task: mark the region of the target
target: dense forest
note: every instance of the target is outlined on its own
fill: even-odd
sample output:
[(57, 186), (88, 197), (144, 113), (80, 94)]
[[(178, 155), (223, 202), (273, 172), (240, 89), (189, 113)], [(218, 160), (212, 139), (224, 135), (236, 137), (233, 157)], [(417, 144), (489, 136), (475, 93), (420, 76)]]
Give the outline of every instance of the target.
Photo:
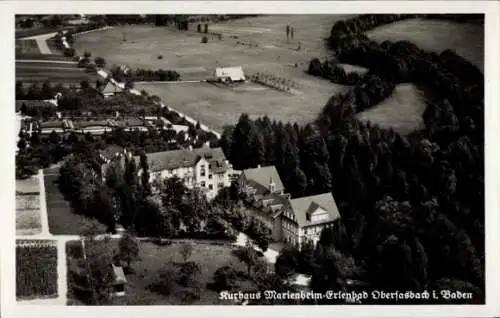
[[(279, 265), (290, 270), (298, 267), (289, 265), (305, 259), (308, 266), (299, 267), (313, 275), (314, 290), (346, 288), (345, 280), (349, 278), (363, 279), (373, 289), (396, 290), (453, 289), (472, 292), (475, 298), (472, 302), (484, 302), (484, 81), (482, 73), (473, 65), (450, 50), (441, 53), (427, 52), (406, 41), (377, 43), (369, 40), (361, 33), (372, 27), (395, 19), (383, 15), (366, 15), (335, 23), (332, 29), (329, 43), (338, 61), (367, 67), (369, 71), (360, 81), (367, 85), (355, 85), (348, 93), (332, 96), (315, 123), (300, 129), (297, 125), (270, 122), (266, 117), (252, 121), (244, 114), (235, 127), (226, 127), (221, 143), (226, 154), (237, 169), (272, 164), (277, 166), (287, 190), (294, 196), (332, 191), (340, 211), (345, 235), (326, 235), (317, 249), (301, 257), (298, 251), (284, 251)], [(422, 87), (432, 96), (424, 113), (425, 129), (407, 136), (354, 119), (353, 114), (374, 105), (389, 96), (394, 85), (402, 82), (411, 82)]]

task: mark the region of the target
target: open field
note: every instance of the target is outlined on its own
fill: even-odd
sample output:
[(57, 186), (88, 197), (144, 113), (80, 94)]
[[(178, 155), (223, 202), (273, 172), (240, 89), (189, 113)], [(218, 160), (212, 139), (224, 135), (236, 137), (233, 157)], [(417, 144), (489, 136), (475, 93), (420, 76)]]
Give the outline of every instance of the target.
[(57, 246), (46, 246), (52, 242), (50, 241), (28, 243), (31, 241), (18, 242), (16, 248), (16, 296), (21, 299), (27, 299), (43, 297), (57, 297)]
[(76, 63), (40, 62), (36, 59), (31, 61), (16, 61), (16, 79), (25, 82), (34, 82), (48, 80), (52, 82), (66, 82), (79, 83), (84, 80), (88, 80), (90, 82), (94, 82), (98, 79), (98, 75), (85, 72), (84, 68), (77, 68)]
[[(304, 123), (314, 120), (330, 96), (348, 88), (325, 81), (330, 88), (326, 89), (310, 87), (300, 95), (291, 95), (252, 83), (245, 83), (232, 88), (205, 83), (155, 84), (136, 84), (138, 91), (143, 89), (152, 94), (160, 96), (167, 104), (195, 119), (200, 121), (216, 131), (222, 131), (223, 125), (235, 124), (241, 114), (245, 112), (252, 116), (262, 116), (267, 115), (272, 118), (286, 122), (290, 121)], [(325, 80), (318, 78), (317, 83)]]
[(379, 104), (367, 110), (357, 114), (357, 118), (361, 120), (370, 121), (374, 124), (376, 124), (383, 128), (388, 128), (392, 127), (395, 131), (404, 134), (409, 133), (417, 129), (422, 128), (423, 122), (422, 115), (426, 107), (424, 94), (418, 88), (411, 84), (398, 84), (391, 96)]
[[(127, 279), (129, 283), (126, 288), (126, 295), (121, 298), (115, 298), (114, 305), (178, 305), (183, 304), (180, 298), (180, 290), (173, 290), (169, 296), (159, 294), (149, 290), (148, 286), (154, 282), (160, 269), (170, 262), (182, 262), (183, 260), (179, 250), (180, 244), (174, 244), (166, 246), (158, 246), (149, 242), (139, 242), (139, 254), (140, 260), (132, 265), (134, 272), (127, 275)], [(207, 284), (211, 283), (215, 271), (220, 267), (230, 264), (239, 270), (245, 271), (244, 265), (232, 254), (233, 248), (228, 246), (224, 246), (204, 244), (194, 244), (192, 255), (188, 261), (194, 261), (200, 265), (201, 271), (199, 278), (201, 289), (200, 299), (194, 302), (193, 305), (199, 305), (222, 304), (218, 299), (218, 293), (207, 288)], [(79, 242), (68, 242), (68, 273), (73, 272), (76, 259), (72, 258), (71, 246), (81, 246)], [(69, 300), (70, 304), (81, 305), (79, 301), (72, 299), (71, 280), (71, 275), (68, 275), (70, 286), (68, 290)], [(116, 244), (115, 240), (112, 244)]]
[(40, 54), (40, 49), (36, 40), (32, 39), (27, 39), (29, 40), (16, 40), (15, 43), (15, 53), (18, 54)]
[[(289, 16), (280, 15), (250, 18), (209, 25), (210, 32), (222, 33), (222, 41), (210, 36), (209, 42), (205, 44), (200, 43), (202, 35), (194, 31), (182, 32), (167, 27), (135, 26), (116, 27), (107, 31), (90, 33), (79, 36), (74, 46), (77, 52), (89, 51), (94, 56), (100, 56), (106, 58), (108, 65), (119, 64), (125, 64), (133, 68), (149, 68), (178, 69), (198, 67), (203, 67), (211, 73), (218, 63), (224, 65), (241, 65), (251, 71), (261, 71), (268, 70), (269, 63), (283, 66), (289, 63), (309, 62), (311, 56), (321, 57), (329, 54), (322, 40), (329, 35), (331, 27), (335, 21), (346, 17), (339, 15), (299, 15)], [(286, 41), (285, 28), (288, 23), (296, 28), (296, 34), (294, 40)], [(303, 49), (296, 51), (299, 41)], [(157, 55), (164, 55), (162, 60), (157, 59)], [(190, 29), (195, 30), (196, 25), (192, 25)], [(245, 43), (245, 45), (237, 44), (237, 42)]]
[(62, 194), (59, 190), (58, 185), (55, 181), (58, 179), (58, 170), (54, 172), (47, 169), (44, 172), (44, 178), (46, 193), (47, 209), (49, 228), (50, 233), (56, 235), (80, 235), (89, 222), (87, 217), (73, 213), (72, 209), (69, 202), (65, 200)]
[[(133, 68), (166, 69), (176, 70), (181, 76), (181, 80), (203, 80), (211, 77), (217, 65), (231, 66), (240, 64), (248, 75), (260, 72), (294, 80), (302, 86), (299, 96), (289, 96), (267, 89), (258, 89), (243, 91), (230, 90), (202, 84), (168, 86), (169, 84), (145, 84), (136, 85), (138, 90), (145, 89), (150, 93), (164, 98), (164, 102), (217, 130), (224, 124), (233, 124), (243, 111), (256, 115), (268, 114), (278, 120), (303, 122), (313, 119), (334, 93), (343, 90), (342, 86), (335, 85), (326, 80), (317, 78), (304, 73), (312, 57), (323, 57), (329, 54), (323, 40), (328, 36), (331, 27), (335, 21), (346, 16), (322, 15), (299, 15), (289, 16), (279, 15), (250, 18), (209, 25), (209, 32), (222, 33), (222, 40), (210, 35), (208, 43), (200, 44), (202, 35), (194, 31), (182, 32), (166, 27), (140, 26), (130, 26), (116, 27), (107, 31), (84, 34), (75, 41), (75, 48), (78, 52), (89, 51), (94, 56), (104, 57), (108, 65), (125, 64)], [(294, 40), (287, 41), (285, 30), (287, 23), (297, 29)], [(197, 25), (192, 25), (190, 29), (195, 30)], [(163, 55), (163, 59), (157, 59), (158, 55)], [(301, 49), (297, 50), (300, 42)]]
[(16, 62), (21, 62), (24, 60), (32, 60), (51, 61), (67, 61), (72, 62), (71, 58), (63, 56), (64, 55), (54, 54), (28, 54), (25, 53), (21, 54), (16, 54)]
[(460, 55), (474, 64), (482, 71), (484, 70), (484, 28), (482, 25), (470, 23), (458, 23), (441, 20), (428, 20), (412, 19), (397, 22), (379, 27), (366, 34), (373, 40), (380, 42), (387, 40), (394, 41), (406, 40), (414, 43), (422, 49), (438, 52), (448, 49), (454, 50)]

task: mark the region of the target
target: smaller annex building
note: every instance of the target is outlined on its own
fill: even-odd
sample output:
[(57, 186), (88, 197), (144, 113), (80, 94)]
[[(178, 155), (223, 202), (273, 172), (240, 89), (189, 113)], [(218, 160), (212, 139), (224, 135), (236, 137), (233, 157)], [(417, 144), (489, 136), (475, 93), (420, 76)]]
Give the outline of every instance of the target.
[(215, 79), (216, 81), (227, 82), (241, 82), (246, 80), (243, 69), (241, 66), (237, 66), (233, 67), (217, 67), (215, 70)]

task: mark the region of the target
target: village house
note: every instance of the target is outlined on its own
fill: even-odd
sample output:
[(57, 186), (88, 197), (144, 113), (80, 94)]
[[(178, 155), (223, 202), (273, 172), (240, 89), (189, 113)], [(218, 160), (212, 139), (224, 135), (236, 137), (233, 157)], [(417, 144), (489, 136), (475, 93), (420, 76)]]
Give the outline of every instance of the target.
[[(202, 148), (187, 150), (187, 149), (150, 153), (146, 154), (148, 161), (150, 177), (150, 182), (157, 180), (161, 180), (176, 176), (182, 179), (187, 188), (198, 188), (203, 190), (209, 200), (214, 198), (222, 188), (230, 186), (230, 180), (229, 175), (232, 167), (226, 158), (221, 148), (212, 148), (204, 147)], [(140, 162), (140, 157), (137, 156), (133, 158), (138, 166)], [(143, 170), (139, 170), (140, 175)]]
[(114, 85), (110, 80), (102, 90), (101, 95), (102, 93), (103, 97), (107, 98), (123, 92), (123, 89), (120, 87), (116, 85)]

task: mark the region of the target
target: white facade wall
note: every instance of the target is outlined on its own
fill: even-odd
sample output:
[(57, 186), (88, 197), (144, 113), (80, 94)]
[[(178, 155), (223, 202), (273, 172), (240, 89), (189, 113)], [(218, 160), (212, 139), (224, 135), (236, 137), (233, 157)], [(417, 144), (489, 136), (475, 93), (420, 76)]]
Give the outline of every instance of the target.
[(214, 198), (222, 188), (230, 186), (229, 170), (223, 173), (215, 174), (209, 169), (209, 164), (205, 159), (201, 159), (194, 167), (181, 167), (174, 169), (168, 169), (157, 172), (150, 173), (150, 183), (154, 180), (162, 180), (176, 176), (184, 181), (185, 186), (190, 189), (195, 187), (199, 187), (205, 190), (207, 198), (210, 200)]

